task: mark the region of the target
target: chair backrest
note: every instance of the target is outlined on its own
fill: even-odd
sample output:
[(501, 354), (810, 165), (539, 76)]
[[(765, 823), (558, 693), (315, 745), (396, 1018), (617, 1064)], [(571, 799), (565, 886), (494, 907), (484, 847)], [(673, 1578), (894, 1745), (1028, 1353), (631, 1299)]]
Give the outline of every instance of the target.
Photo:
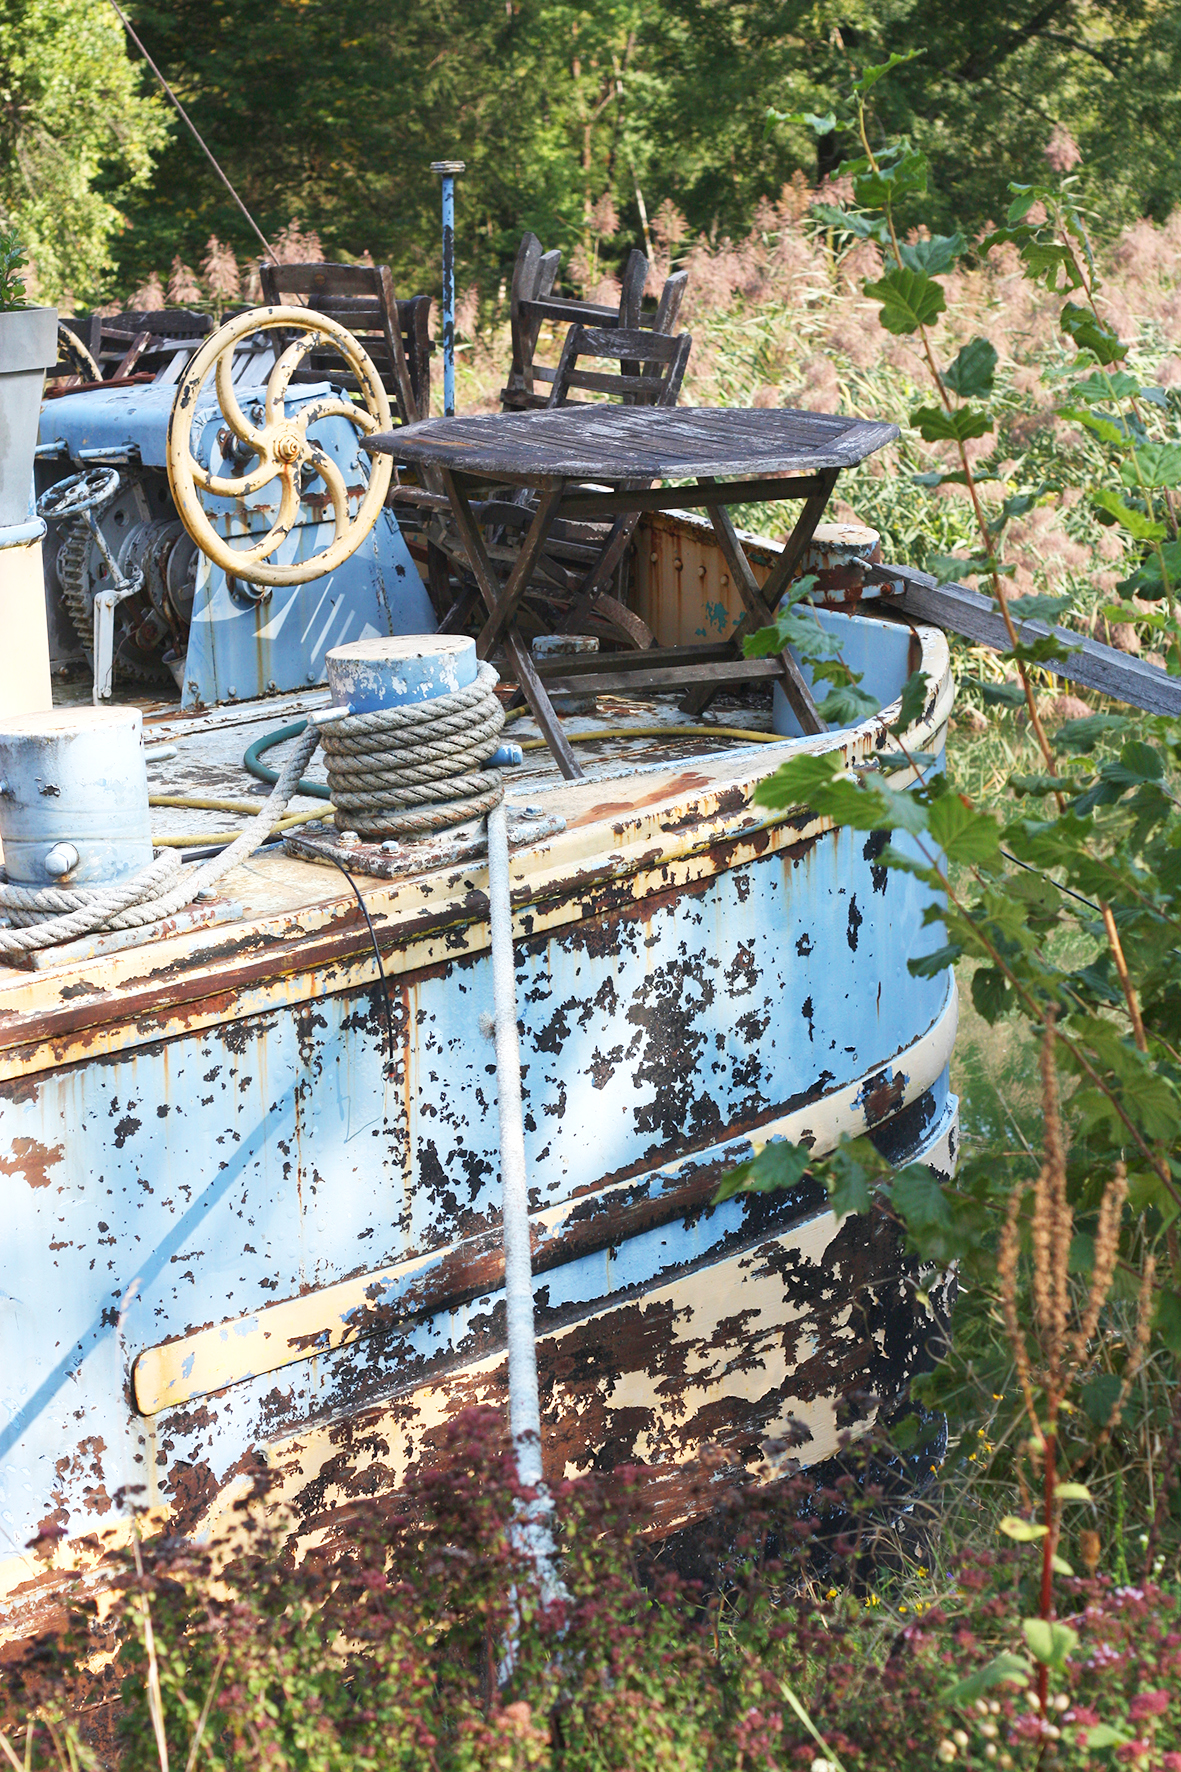
[[(638, 250), (631, 251), (623, 272), (619, 308), (557, 296), (552, 293), (560, 263), (560, 252), (545, 253), (537, 236), (527, 232), (519, 248), (512, 283), (511, 312), (512, 359), (507, 383), (500, 396), (503, 410), (529, 410), (549, 404), (544, 384), (553, 382), (556, 369), (534, 361), (542, 324), (580, 324), (603, 329), (644, 327), (642, 300), (649, 269), (648, 259)], [(669, 278), (648, 323), (654, 331), (667, 334), (673, 330), (687, 281), (686, 271)]]
[[(601, 329), (575, 324), (566, 336), (548, 403), (551, 408), (571, 404), (570, 391), (575, 389), (614, 397), (627, 404), (672, 407), (677, 401), (693, 340), (688, 332), (669, 337), (646, 329)], [(579, 368), (579, 361), (588, 358), (617, 362), (620, 368), (610, 372)]]
[[(259, 267), (264, 298), (269, 305), (304, 305), (339, 322), (356, 335), (373, 361), (404, 425), (430, 415), (430, 356), (433, 349), (428, 332), (430, 298), (424, 295), (397, 301), (388, 267), (318, 263), (276, 264), (265, 262)], [(328, 350), (312, 352), (294, 378), (298, 381), (324, 380), (327, 374), (347, 388), (356, 389), (356, 378), (341, 369), (339, 357)]]

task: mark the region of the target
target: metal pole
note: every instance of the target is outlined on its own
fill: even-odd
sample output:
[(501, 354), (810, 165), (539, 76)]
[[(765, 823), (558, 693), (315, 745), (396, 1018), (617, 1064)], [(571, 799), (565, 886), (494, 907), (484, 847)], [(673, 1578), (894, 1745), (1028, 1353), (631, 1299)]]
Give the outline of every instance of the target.
[(431, 164), (431, 171), (441, 176), (442, 186), (442, 249), (444, 410), (445, 416), (453, 416), (455, 411), (454, 351), (455, 347), (454, 322), (455, 295), (454, 286), (454, 179), (466, 169), (463, 161), (439, 161)]

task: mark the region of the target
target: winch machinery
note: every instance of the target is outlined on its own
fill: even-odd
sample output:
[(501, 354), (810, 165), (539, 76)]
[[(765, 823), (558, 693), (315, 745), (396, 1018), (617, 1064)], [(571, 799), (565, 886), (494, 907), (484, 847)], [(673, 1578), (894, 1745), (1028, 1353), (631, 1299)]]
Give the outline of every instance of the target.
[[(390, 405), (375, 367), (355, 337), (333, 319), (302, 308), (274, 307), (239, 314), (205, 340), (176, 382), (92, 389), (45, 402), (37, 454), (38, 510), (49, 526), (44, 553), (55, 652), (60, 659), (82, 651), (94, 675), (97, 702), (119, 681), (140, 693), (175, 682), (186, 708), (298, 690), (325, 680), (325, 654), (334, 646), (372, 637), (429, 632), (436, 626), (428, 596), (385, 497), (392, 469), (388, 456), (372, 460), (360, 447), (363, 436), (391, 427)], [(308, 354), (334, 348), (360, 392), (351, 398), (330, 381), (292, 383)]]

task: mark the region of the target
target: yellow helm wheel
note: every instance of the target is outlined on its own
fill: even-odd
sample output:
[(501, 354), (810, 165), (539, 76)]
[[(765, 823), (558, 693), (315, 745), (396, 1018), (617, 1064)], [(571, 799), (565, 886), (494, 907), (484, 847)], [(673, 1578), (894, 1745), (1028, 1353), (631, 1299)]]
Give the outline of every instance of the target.
[[(294, 585), (324, 576), (347, 560), (370, 533), (383, 506), (392, 475), (393, 458), (383, 455), (370, 460), (367, 488), (357, 511), (350, 521), (347, 486), (336, 462), (306, 435), (318, 418), (345, 417), (364, 435), (391, 428), (390, 404), (376, 368), (355, 337), (336, 321), (302, 308), (275, 307), (244, 312), (213, 332), (192, 359), (179, 384), (170, 417), (167, 444), (167, 471), (173, 499), (186, 530), (200, 549), (229, 575), (267, 586)], [(270, 530), (250, 547), (235, 547), (216, 532), (201, 502), (198, 489), (224, 498), (245, 498), (278, 478), (281, 484), (278, 514)], [(235, 348), (244, 337), (271, 329), (300, 333), (279, 357), (265, 387), (263, 423), (252, 423), (240, 407), (231, 374)], [(212, 373), (224, 420), (245, 456), (258, 458), (238, 477), (210, 474), (193, 455), (191, 432), (201, 390)], [(285, 399), (290, 380), (307, 354), (327, 343), (336, 347), (359, 382), (363, 405), (338, 396), (314, 400), (289, 417)], [(326, 549), (299, 563), (277, 564), (270, 560), (297, 522), (301, 499), (301, 476), (307, 468), (324, 481), (334, 515), (335, 534)]]

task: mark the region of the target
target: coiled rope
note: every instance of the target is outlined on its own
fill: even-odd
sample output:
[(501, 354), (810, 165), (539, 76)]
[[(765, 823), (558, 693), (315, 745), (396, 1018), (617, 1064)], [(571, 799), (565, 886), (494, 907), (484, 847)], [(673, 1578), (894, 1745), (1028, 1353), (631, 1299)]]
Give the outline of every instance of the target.
[(176, 851), (160, 851), (148, 866), (123, 882), (104, 888), (60, 887), (31, 888), (0, 880), (0, 910), (15, 927), (0, 930), (0, 955), (25, 953), (74, 940), (97, 931), (139, 928), (167, 917), (211, 891), (216, 882), (254, 850), (272, 832), (298, 788), (300, 777), (319, 741), (319, 732), (311, 727), (301, 736), (262, 809), (221, 854), (193, 870), (183, 868)]
[(498, 749), (506, 715), (494, 692), (498, 677), (491, 665), (480, 663), (475, 684), (420, 703), (357, 714), (327, 710), (315, 720), (323, 746), (337, 828), (379, 838), (428, 835), (490, 811), (502, 801), (504, 790), (500, 770), (483, 767)]
[(0, 930), (0, 955), (31, 952), (95, 933), (144, 927), (209, 894), (218, 881), (263, 842), (282, 821), (289, 801), (308, 786), (300, 778), (318, 744), (323, 742), (337, 827), (376, 837), (427, 835), (495, 809), (504, 797), (501, 771), (480, 767), (496, 752), (506, 717), (494, 691), (498, 678), (493, 667), (481, 662), (475, 684), (424, 703), (355, 715), (330, 710), (304, 728), (261, 809), (224, 852), (194, 870), (183, 867), (176, 851), (157, 851), (151, 864), (127, 880), (105, 888), (31, 887), (0, 881), (0, 910), (14, 927)]

